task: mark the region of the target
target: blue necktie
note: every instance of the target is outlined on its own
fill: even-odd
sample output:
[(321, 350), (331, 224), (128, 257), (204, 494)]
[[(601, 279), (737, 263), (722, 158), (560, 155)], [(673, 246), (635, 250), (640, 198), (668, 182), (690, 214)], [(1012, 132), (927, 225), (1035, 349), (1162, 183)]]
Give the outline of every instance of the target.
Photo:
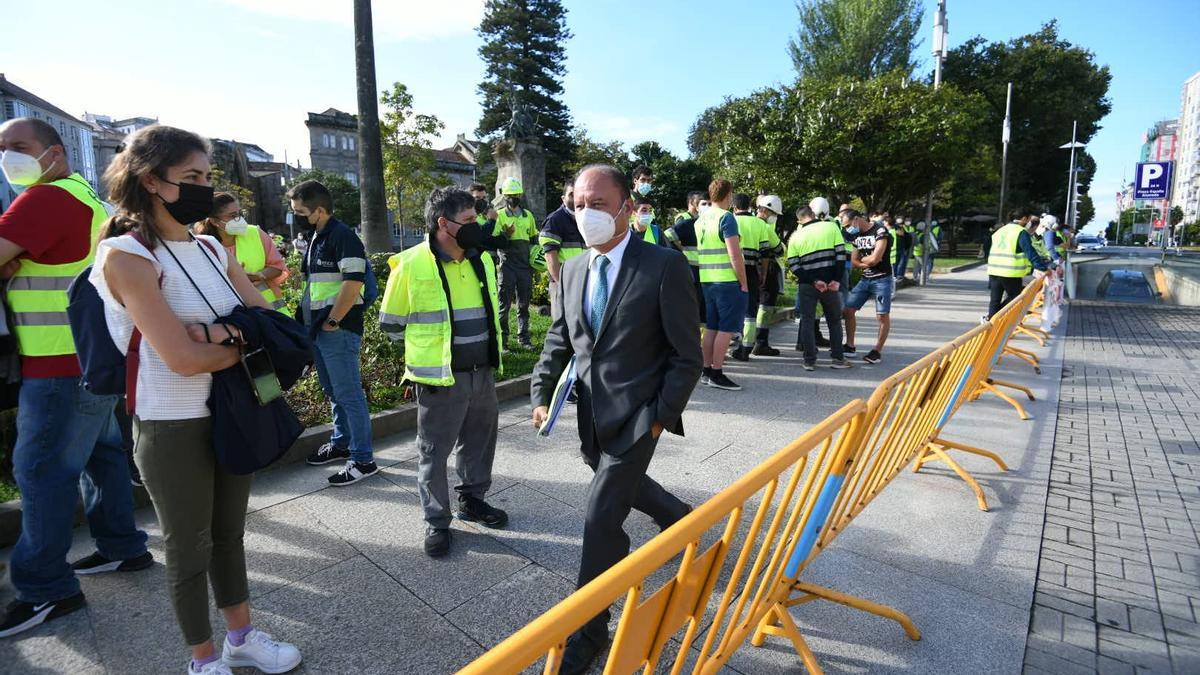
[(606, 256), (600, 255), (593, 261), (597, 277), (592, 296), (590, 322), (594, 335), (599, 333), (608, 300), (608, 281), (606, 272), (609, 261)]

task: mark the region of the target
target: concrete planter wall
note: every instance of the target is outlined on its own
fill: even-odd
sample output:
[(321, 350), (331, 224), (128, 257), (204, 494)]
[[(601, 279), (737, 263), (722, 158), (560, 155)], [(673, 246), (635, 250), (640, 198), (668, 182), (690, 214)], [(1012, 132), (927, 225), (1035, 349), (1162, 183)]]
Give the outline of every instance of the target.
[[(417, 412), (415, 404), (406, 404), (396, 408), (372, 415), (372, 436), (377, 439), (416, 428)], [(303, 461), (311, 452), (327, 441), (332, 431), (332, 425), (327, 424), (308, 428), (282, 458), (264, 471), (272, 471), (280, 467)], [(14, 545), (21, 531), (21, 499), (0, 503), (0, 548)], [(530, 375), (500, 382), (496, 384), (497, 397), (501, 403), (521, 397), (528, 398), (530, 387)], [(149, 496), (143, 488), (134, 488), (135, 508), (150, 506)], [(77, 510), (75, 522), (76, 527), (85, 522), (81, 504)]]

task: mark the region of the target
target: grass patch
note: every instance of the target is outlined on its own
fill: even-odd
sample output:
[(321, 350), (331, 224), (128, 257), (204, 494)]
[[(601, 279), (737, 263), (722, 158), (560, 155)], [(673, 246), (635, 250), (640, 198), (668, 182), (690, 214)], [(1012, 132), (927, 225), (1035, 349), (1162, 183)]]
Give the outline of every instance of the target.
[(934, 259), (934, 272), (947, 272), (952, 268), (982, 261), (976, 257), (954, 257), (946, 256), (944, 257), (938, 257)]

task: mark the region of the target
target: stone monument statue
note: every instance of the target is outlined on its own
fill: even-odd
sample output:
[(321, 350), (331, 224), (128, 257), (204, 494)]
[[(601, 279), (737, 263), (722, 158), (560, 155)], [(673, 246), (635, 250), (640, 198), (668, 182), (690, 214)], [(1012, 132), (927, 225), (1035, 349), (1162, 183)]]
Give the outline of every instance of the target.
[(497, 183), (495, 193), (499, 194), (502, 183), (512, 176), (521, 181), (524, 190), (523, 205), (532, 212), (540, 225), (546, 214), (546, 203), (545, 152), (538, 136), (537, 123), (528, 109), (513, 95), (510, 99), (511, 118), (505, 129), (504, 137), (496, 143), (493, 153), (497, 168)]

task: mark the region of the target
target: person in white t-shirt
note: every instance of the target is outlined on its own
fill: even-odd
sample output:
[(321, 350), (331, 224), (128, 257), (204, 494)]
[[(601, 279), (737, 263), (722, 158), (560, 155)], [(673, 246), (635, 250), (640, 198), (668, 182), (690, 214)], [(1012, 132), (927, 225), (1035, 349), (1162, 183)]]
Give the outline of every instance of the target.
[[(232, 475), (218, 465), (211, 447), (212, 419), (207, 406), (213, 373), (235, 365), (239, 359), (237, 331), (212, 322), (240, 304), (268, 307), (238, 264), (213, 237), (193, 237), (188, 226), (210, 215), (213, 199), (209, 143), (193, 133), (155, 124), (134, 133), (106, 171), (105, 181), (118, 213), (103, 226), (90, 279), (105, 303), (107, 325), (116, 345), (126, 348), (135, 325), (142, 335), (134, 409), (135, 458), (163, 531), (169, 589), (177, 619), (192, 656), (187, 672), (226, 675), (232, 667), (253, 666), (264, 672), (281, 673), (296, 667), (302, 659), (297, 648), (254, 628), (250, 618), (243, 536), (251, 476)], [(228, 629), (221, 654), (212, 641), (207, 584), (209, 580)]]

